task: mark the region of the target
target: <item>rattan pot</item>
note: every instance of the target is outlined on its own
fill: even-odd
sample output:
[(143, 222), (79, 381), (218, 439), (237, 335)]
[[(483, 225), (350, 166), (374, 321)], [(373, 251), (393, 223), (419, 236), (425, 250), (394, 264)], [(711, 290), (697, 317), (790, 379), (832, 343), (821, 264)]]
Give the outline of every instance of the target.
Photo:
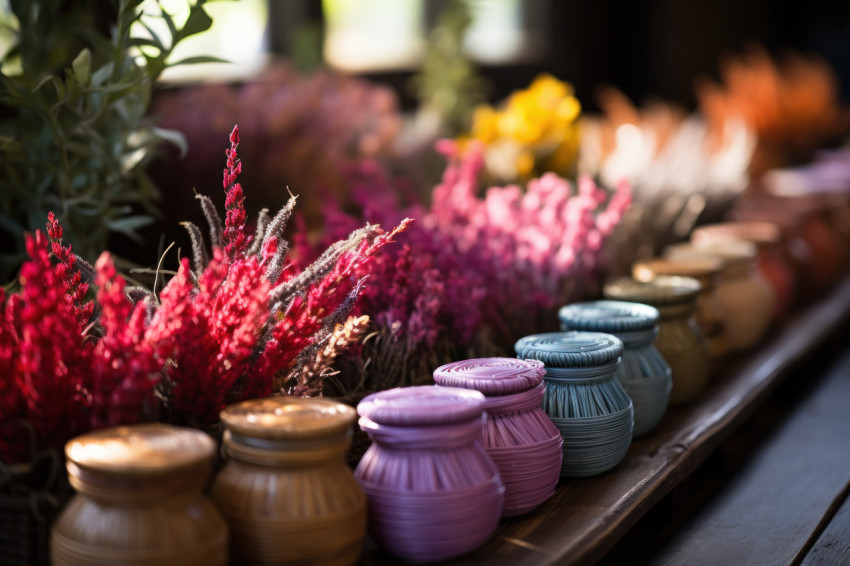
[(65, 450), (70, 483), (78, 493), (60, 515), (52, 529), (50, 555), (54, 566), (112, 566), (117, 564), (133, 566), (210, 566), (226, 564), (228, 559), (228, 529), (222, 517), (203, 493), (211, 472), (216, 446), (212, 438), (203, 432), (161, 424), (149, 424), (105, 429), (78, 437), (68, 442)]
[(224, 453), (229, 459), (214, 483), (212, 497), (231, 527), (232, 555), (235, 564), (298, 564), (347, 565), (355, 563), (360, 555), (366, 530), (366, 498), (343, 459), (350, 442), (350, 429), (357, 415), (352, 407), (331, 400), (284, 397), (273, 397), (242, 402), (226, 408), (220, 415), (224, 428)]
[(654, 345), (658, 330), (657, 324), (659, 317), (658, 310), (648, 305), (621, 301), (591, 301), (566, 305), (558, 311), (562, 330), (592, 331), (612, 334), (623, 342), (622, 362), (614, 375), (632, 399), (634, 412), (634, 437), (652, 432), (666, 411), (672, 386), (671, 369)]
[(693, 318), (697, 297), (700, 291), (700, 284), (696, 279), (685, 277), (660, 276), (647, 282), (639, 282), (627, 277), (605, 285), (603, 292), (606, 298), (648, 304), (658, 309), (660, 316), (658, 326), (660, 331), (654, 344), (671, 368), (673, 385), (669, 402), (673, 405), (690, 402), (698, 398), (709, 376), (709, 345)]
[(706, 256), (680, 259), (663, 259), (659, 258), (633, 263), (632, 274), (635, 280), (646, 282), (660, 276), (678, 276), (693, 277), (699, 281), (701, 289), (697, 299), (694, 319), (708, 342), (712, 360), (721, 360), (728, 352), (726, 332), (725, 312), (717, 294), (723, 263), (720, 259)]

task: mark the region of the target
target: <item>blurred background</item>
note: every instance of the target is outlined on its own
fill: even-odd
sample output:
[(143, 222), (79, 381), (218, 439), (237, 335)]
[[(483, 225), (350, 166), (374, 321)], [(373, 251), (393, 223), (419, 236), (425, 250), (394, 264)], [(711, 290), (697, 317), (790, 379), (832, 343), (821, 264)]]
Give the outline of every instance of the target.
[[(637, 196), (652, 194), (655, 201), (672, 179), (700, 177), (700, 167), (690, 167), (691, 176), (659, 171), (635, 157), (649, 142), (618, 127), (626, 123), (650, 129), (654, 156), (691, 115), (707, 124), (706, 140), (729, 135), (728, 119), (741, 117), (760, 142), (753, 156), (740, 157), (747, 175), (811, 160), (813, 149), (839, 144), (846, 115), (836, 110), (850, 98), (850, 2), (806, 1), (719, 0), (710, 2), (575, 0), (393, 0), (239, 0), (206, 3), (211, 28), (181, 40), (168, 61), (218, 59), (226, 61), (165, 67), (145, 103), (146, 121), (184, 136), (187, 146), (159, 145), (138, 161), (145, 174), (144, 195), (120, 208), (99, 209), (92, 217), (116, 214), (93, 242), (81, 242), (77, 249), (94, 256), (107, 245), (136, 264), (153, 265), (171, 240), (187, 246), (180, 221), (203, 222), (192, 190), (210, 194), (218, 204), (224, 143), (234, 124), (240, 124), (248, 213), (280, 206), (290, 191), (301, 196), (300, 207), (309, 228), (323, 221), (320, 203), (331, 197), (348, 210), (350, 168), (375, 157), (403, 175), (426, 202), (446, 162), (432, 150), (436, 138), (485, 139), (486, 122), (474, 110), (484, 103), (496, 107), (543, 75), (551, 76), (580, 105), (583, 135), (574, 134), (572, 155), (559, 157), (565, 166), (540, 165), (536, 148), (533, 166), (520, 163), (533, 158), (502, 144), (487, 157), (490, 183), (524, 181), (549, 169), (568, 177), (587, 172), (610, 188), (622, 176), (636, 184)], [(67, 64), (88, 36), (79, 29), (96, 30), (108, 37), (118, 7), (98, 0), (50, 3), (66, 23), (65, 36), (55, 41), (44, 35), (42, 50), (61, 54), (45, 60), (56, 69)], [(16, 201), (5, 200), (1, 224), (12, 237), (0, 251), (19, 262), (23, 229), (32, 229), (52, 205), (47, 199), (15, 209)], [(14, 53), (18, 25), (9, 0), (0, 1), (0, 53), (4, 55), (3, 72), (11, 76), (22, 69)], [(190, 3), (180, 0), (144, 0), (142, 10), (166, 10), (178, 24), (188, 17)], [(751, 183), (728, 167), (718, 184), (731, 195)], [(137, 37), (165, 36), (169, 31), (164, 21), (133, 24)], [(775, 91), (782, 96), (794, 91), (789, 104), (764, 102)], [(679, 230), (679, 237), (710, 207), (707, 203)], [(676, 234), (664, 238), (648, 237), (653, 253)], [(795, 121), (800, 122), (777, 134), (769, 124)], [(782, 138), (779, 151), (762, 143), (772, 135)], [(672, 219), (659, 221), (663, 233), (678, 217), (681, 205)], [(647, 170), (658, 187), (643, 190)], [(807, 138), (789, 151), (786, 138)], [(771, 116), (746, 116), (767, 106)], [(734, 142), (714, 140), (715, 149)], [(504, 161), (519, 164), (498, 171)], [(736, 144), (748, 146), (743, 133)]]

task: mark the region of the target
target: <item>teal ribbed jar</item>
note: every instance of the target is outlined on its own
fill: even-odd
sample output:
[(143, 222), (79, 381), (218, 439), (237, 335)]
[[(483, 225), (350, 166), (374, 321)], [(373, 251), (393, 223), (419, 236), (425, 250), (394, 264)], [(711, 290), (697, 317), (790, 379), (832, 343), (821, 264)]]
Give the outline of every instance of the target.
[(600, 300), (567, 305), (558, 310), (562, 330), (593, 331), (611, 334), (619, 338), (624, 346), (622, 362), (615, 375), (633, 401), (634, 411), (634, 437), (640, 436), (653, 430), (666, 411), (672, 386), (671, 369), (654, 345), (658, 330), (659, 311), (652, 306), (636, 303)]
[(597, 475), (614, 467), (622, 460), (631, 442), (634, 422), (633, 403), (615, 375), (621, 363), (624, 343), (614, 335), (592, 332), (561, 332), (532, 335), (522, 338), (515, 345), (517, 356), (522, 359), (536, 359), (542, 361), (546, 370), (543, 408), (564, 438), (561, 477), (587, 477)]

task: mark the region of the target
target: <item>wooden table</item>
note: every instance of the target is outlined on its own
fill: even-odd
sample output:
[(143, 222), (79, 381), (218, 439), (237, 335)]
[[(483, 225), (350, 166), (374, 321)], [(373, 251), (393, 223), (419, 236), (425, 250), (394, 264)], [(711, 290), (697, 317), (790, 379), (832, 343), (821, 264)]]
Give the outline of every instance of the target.
[[(561, 480), (552, 498), (524, 517), (503, 519), (496, 533), (488, 543), (474, 552), (443, 564), (530, 565), (563, 564), (591, 564), (601, 559), (643, 515), (686, 478), (761, 405), (778, 384), (791, 375), (850, 319), (850, 283), (849, 279), (842, 282), (821, 300), (790, 319), (765, 340), (756, 350), (728, 361), (715, 371), (701, 400), (689, 406), (671, 408), (653, 434), (634, 440), (623, 462), (611, 471), (593, 478)], [(368, 565), (392, 564), (400, 561), (367, 544), (361, 562)]]

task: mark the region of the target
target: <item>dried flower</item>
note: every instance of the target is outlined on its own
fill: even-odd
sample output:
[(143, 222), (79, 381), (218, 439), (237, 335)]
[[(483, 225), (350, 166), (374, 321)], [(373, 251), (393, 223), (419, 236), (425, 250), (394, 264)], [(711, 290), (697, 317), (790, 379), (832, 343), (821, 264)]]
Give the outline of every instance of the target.
[(84, 334), (94, 311), (94, 303), (85, 299), (94, 271), (91, 265), (76, 256), (71, 249), (71, 245), (62, 246), (63, 229), (51, 210), (48, 214), (47, 231), (50, 241), (50, 248), (54, 257), (58, 260), (59, 264), (55, 270), (65, 289), (65, 300), (72, 305), (81, 333)]
[[(594, 292), (604, 259), (603, 244), (630, 204), (630, 188), (623, 182), (611, 198), (588, 178), (581, 178), (576, 191), (567, 181), (551, 173), (530, 181), (524, 190), (517, 186), (491, 187), (478, 197), (483, 162), (479, 146), (469, 145), (462, 157), (455, 142), (445, 141), (437, 147), (450, 159), (442, 181), (434, 190), (430, 208), (417, 204), (402, 207), (394, 197), (394, 182), (372, 163), (363, 166), (353, 184), (354, 194), (368, 220), (391, 224), (406, 216), (419, 218), (401, 239), (403, 243), (376, 261), (375, 271), (382, 283), (365, 290), (361, 307), (373, 317), (378, 335), (357, 352), (361, 360), (347, 360), (353, 375), (340, 388), (346, 392), (357, 386), (367, 390), (426, 381), (435, 362), (451, 358), (510, 353), (513, 342), (520, 336), (556, 326), (556, 307)], [(329, 238), (335, 238), (356, 223), (356, 219), (333, 208), (327, 212)]]

